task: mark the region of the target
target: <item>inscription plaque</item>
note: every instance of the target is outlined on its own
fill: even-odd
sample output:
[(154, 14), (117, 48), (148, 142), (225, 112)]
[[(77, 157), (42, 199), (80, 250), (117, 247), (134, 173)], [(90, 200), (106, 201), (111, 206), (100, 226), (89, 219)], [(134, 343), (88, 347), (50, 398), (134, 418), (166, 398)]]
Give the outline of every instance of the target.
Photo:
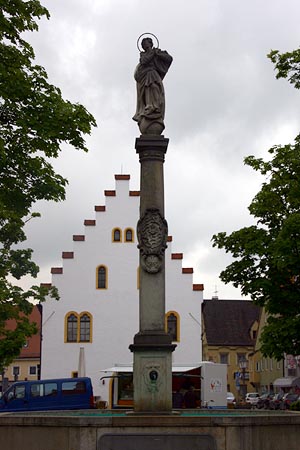
[(97, 445), (97, 450), (183, 450), (187, 449), (200, 450), (217, 450), (215, 440), (212, 435), (204, 434), (105, 434), (99, 438)]

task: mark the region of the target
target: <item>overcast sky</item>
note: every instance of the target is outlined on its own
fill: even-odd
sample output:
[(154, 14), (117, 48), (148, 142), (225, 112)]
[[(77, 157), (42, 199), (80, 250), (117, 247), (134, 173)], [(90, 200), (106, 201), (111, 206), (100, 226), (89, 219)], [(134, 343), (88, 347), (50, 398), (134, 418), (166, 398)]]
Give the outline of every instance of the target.
[(64, 98), (84, 105), (96, 118), (98, 126), (87, 139), (89, 154), (77, 152), (70, 147), (65, 146), (61, 155), (54, 163), (55, 169), (69, 180), (66, 202), (59, 203), (39, 203), (36, 208), (43, 216), (27, 225), (28, 245), (34, 249), (34, 259), (40, 266), (39, 282), (51, 282), (50, 267), (62, 265), (61, 252), (72, 250), (72, 235), (84, 233), (83, 219), (94, 219), (94, 205), (105, 203), (104, 190), (115, 188), (114, 174), (131, 174), (130, 190), (139, 190), (139, 163), (134, 147), (135, 139), (140, 134), (136, 123), (131, 119), (135, 111), (136, 89), (133, 74), (139, 55), (136, 44), (137, 39), (144, 31), (153, 33), (158, 37), (161, 50), (167, 50), (173, 57), (173, 63), (164, 81), (166, 96), (166, 128), (163, 134), (170, 139), (165, 165), (165, 200), (169, 234), (173, 236), (172, 251), (184, 253), (183, 267), (194, 267), (194, 283), (204, 283), (204, 298), (211, 298), (217, 290), (219, 298), (236, 299), (242, 298), (239, 290), (220, 282), (219, 273), (232, 259), (222, 251), (211, 247), (212, 234), (222, 231), (230, 232), (253, 223), (247, 208), (251, 200), (260, 188), (262, 180), (255, 172), (243, 164), (244, 157), (252, 154), (258, 157), (267, 157), (267, 151), (272, 145), (291, 143), (300, 130), (299, 117), (299, 93), (285, 80), (276, 80), (272, 63), (266, 56), (272, 48), (283, 52), (295, 49), (299, 46), (300, 0), (153, 0), (149, 2), (140, 0), (43, 0), (42, 4), (48, 8), (51, 15), (50, 20), (40, 20), (38, 33), (31, 33), (28, 37), (35, 50), (37, 63), (45, 67), (51, 83), (61, 88)]

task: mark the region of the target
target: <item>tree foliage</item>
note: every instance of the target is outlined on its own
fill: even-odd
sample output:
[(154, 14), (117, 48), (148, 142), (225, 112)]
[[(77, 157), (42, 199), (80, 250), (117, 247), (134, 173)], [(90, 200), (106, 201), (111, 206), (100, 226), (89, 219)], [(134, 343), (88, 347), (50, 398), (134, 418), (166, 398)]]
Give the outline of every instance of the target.
[(276, 72), (276, 79), (283, 78), (287, 78), (290, 83), (296, 88), (299, 89), (300, 87), (300, 48), (290, 52), (281, 53), (277, 50), (272, 50), (268, 56), (275, 65)]
[[(228, 235), (222, 232), (212, 236), (213, 246), (224, 249), (234, 257), (234, 261), (221, 273), (220, 278), (226, 283), (232, 282), (235, 287), (240, 287), (243, 295), (250, 295), (253, 301), (266, 309), (268, 319), (263, 329), (261, 340), (261, 350), (263, 354), (280, 360), (284, 353), (300, 355), (300, 197), (300, 134), (293, 144), (282, 146), (274, 146), (269, 150), (270, 160), (268, 161), (250, 156), (245, 159), (245, 164), (262, 174), (266, 178), (261, 189), (254, 198), (249, 207), (250, 214), (256, 219), (256, 225), (243, 228)], [(296, 88), (300, 88), (300, 51), (282, 54), (277, 51), (272, 51), (269, 56), (278, 69), (277, 78), (283, 77), (288, 79)]]
[[(70, 144), (76, 149), (87, 151), (83, 134), (90, 134), (92, 126), (96, 126), (95, 119), (82, 105), (72, 103), (63, 99), (60, 89), (49, 83), (45, 69), (34, 63), (35, 55), (32, 47), (24, 38), (24, 32), (38, 30), (37, 19), (44, 17), (49, 19), (49, 12), (36, 0), (0, 0), (0, 172), (0, 337), (0, 370), (10, 362), (18, 353), (27, 337), (36, 331), (36, 327), (28, 322), (28, 316), (32, 309), (32, 300), (43, 301), (47, 292), (43, 287), (33, 286), (27, 292), (15, 285), (14, 279), (20, 280), (25, 275), (36, 277), (39, 269), (31, 259), (32, 249), (19, 249), (15, 246), (26, 239), (24, 228), (26, 221), (40, 214), (32, 212), (32, 207), (37, 200), (50, 200), (59, 201), (64, 199), (67, 180), (55, 172), (48, 158), (59, 157), (62, 142)], [(16, 329), (10, 345), (5, 329), (5, 321), (11, 318), (16, 321)], [(50, 294), (57, 298), (57, 292), (53, 288)]]

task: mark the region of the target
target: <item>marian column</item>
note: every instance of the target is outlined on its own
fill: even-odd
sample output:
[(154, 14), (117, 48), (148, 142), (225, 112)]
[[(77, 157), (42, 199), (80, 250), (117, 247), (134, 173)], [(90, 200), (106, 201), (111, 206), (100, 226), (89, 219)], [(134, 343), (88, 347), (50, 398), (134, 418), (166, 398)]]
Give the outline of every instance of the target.
[(139, 329), (130, 348), (134, 355), (133, 377), (134, 387), (134, 412), (172, 412), (172, 353), (176, 347), (172, 343), (170, 335), (165, 332), (165, 254), (168, 232), (167, 222), (164, 217), (164, 186), (163, 165), (168, 145), (168, 139), (161, 135), (164, 129), (165, 98), (164, 93), (163, 80), (172, 62), (172, 57), (165, 51), (159, 50), (158, 45), (154, 48), (152, 38), (148, 35), (141, 42), (140, 60), (134, 75), (137, 86), (137, 109), (133, 119), (137, 121), (141, 135), (136, 141), (135, 147), (138, 154), (141, 166), (140, 191), (140, 218), (137, 225), (138, 247), (140, 251)]

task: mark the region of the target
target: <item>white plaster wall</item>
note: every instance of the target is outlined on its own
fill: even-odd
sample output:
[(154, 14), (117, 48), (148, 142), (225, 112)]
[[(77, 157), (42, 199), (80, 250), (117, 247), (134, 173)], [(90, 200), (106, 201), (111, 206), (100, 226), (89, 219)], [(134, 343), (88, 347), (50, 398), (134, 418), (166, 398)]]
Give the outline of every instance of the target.
[(166, 312), (171, 311), (176, 311), (180, 317), (180, 338), (173, 356), (173, 364), (190, 364), (196, 363), (202, 360), (201, 331), (201, 304), (203, 297), (202, 291), (193, 291), (193, 274), (182, 274), (182, 264), (184, 260), (171, 260), (171, 253), (167, 252), (166, 259)]
[[(85, 348), (86, 375), (92, 378), (95, 395), (100, 395), (102, 399), (108, 400), (108, 380), (104, 385), (99, 381), (102, 374), (101, 370), (119, 363), (127, 364), (132, 362), (132, 355), (128, 348), (133, 341), (133, 336), (139, 329), (138, 318), (139, 314), (138, 307), (137, 270), (139, 257), (135, 230), (139, 214), (139, 197), (129, 195), (129, 180), (116, 180), (116, 197), (106, 196), (106, 210), (94, 213), (97, 226), (84, 226), (85, 241), (74, 241), (72, 245), (73, 249), (65, 248), (64, 251), (74, 250), (74, 259), (62, 259), (63, 274), (52, 274), (52, 282), (59, 290), (60, 298), (59, 302), (49, 299), (43, 306), (43, 333), (41, 370), (42, 378), (69, 377), (73, 371), (78, 371), (79, 352), (80, 346)], [(182, 260), (171, 259), (171, 243), (168, 243), (166, 254), (166, 311), (175, 310), (180, 316), (180, 341), (173, 355), (173, 361), (177, 364), (192, 364), (201, 361), (201, 327), (191, 316), (200, 321), (202, 292), (193, 290), (193, 274), (182, 274)], [(93, 317), (92, 343), (64, 343), (64, 316), (71, 311), (79, 313), (87, 310)], [(112, 231), (114, 227), (134, 229), (134, 243), (112, 243)], [(103, 263), (108, 269), (108, 290), (96, 290), (96, 267)]]

